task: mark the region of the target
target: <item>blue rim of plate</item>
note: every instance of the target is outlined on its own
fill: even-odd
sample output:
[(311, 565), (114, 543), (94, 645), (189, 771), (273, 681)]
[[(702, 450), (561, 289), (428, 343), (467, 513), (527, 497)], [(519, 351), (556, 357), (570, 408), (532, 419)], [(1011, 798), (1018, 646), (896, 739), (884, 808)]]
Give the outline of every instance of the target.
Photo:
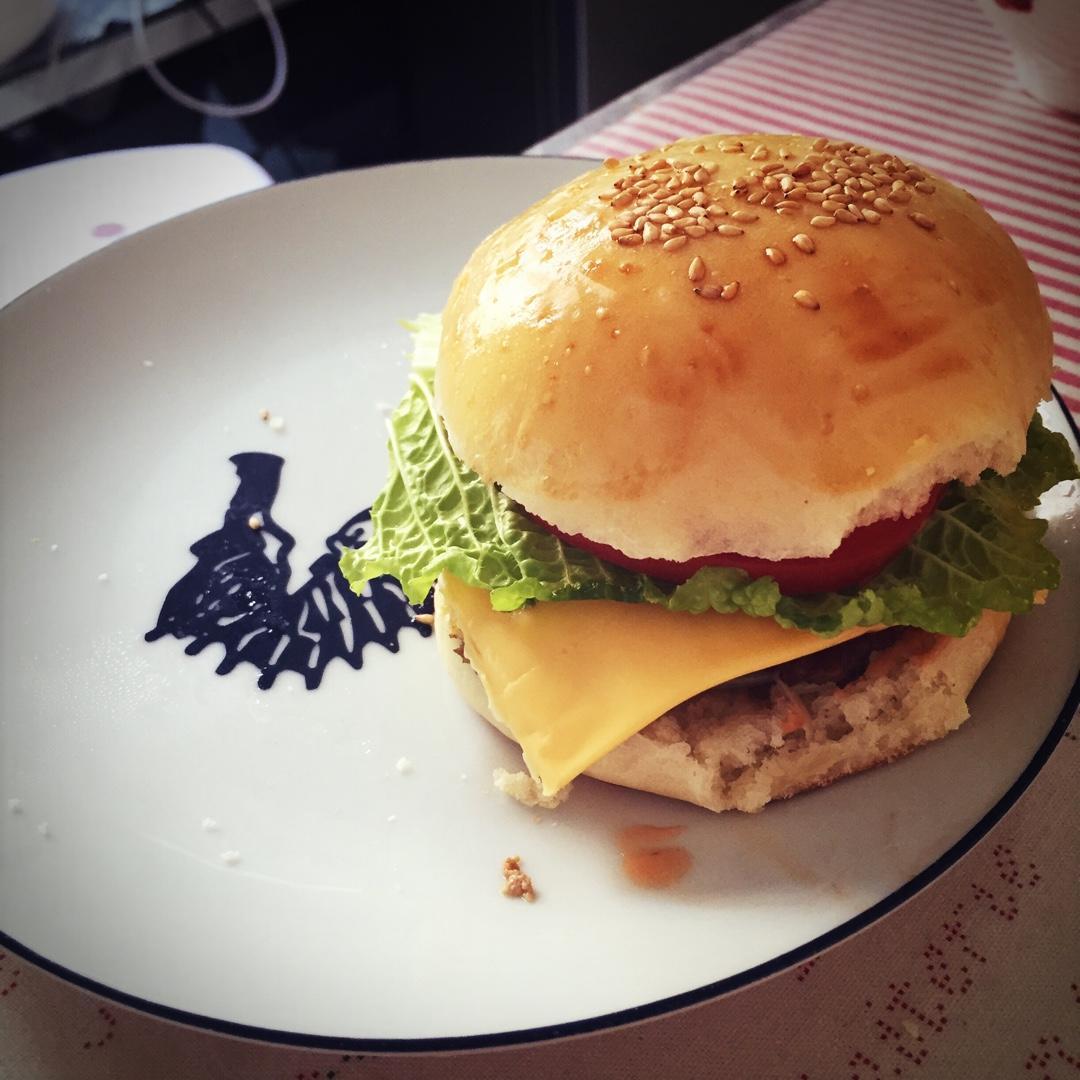
[[(649, 1003), (575, 1021), (487, 1034), (422, 1038), (366, 1038), (313, 1035), (219, 1019), (165, 1005), (101, 984), (41, 955), (0, 930), (0, 946), (59, 979), (110, 1001), (175, 1024), (260, 1043), (320, 1050), (396, 1054), (456, 1052), (515, 1047), (604, 1032), (671, 1014), (733, 993), (793, 967), (837, 945), (886, 916), (922, 891), (969, 852), (1009, 811), (1043, 768), (1080, 706), (1080, 670), (1053, 725), (1023, 771), (994, 806), (949, 849), (898, 889), (852, 918), (796, 948), (732, 976)], [(1051, 393), (1075, 439), (1080, 443), (1080, 426), (1054, 387)]]

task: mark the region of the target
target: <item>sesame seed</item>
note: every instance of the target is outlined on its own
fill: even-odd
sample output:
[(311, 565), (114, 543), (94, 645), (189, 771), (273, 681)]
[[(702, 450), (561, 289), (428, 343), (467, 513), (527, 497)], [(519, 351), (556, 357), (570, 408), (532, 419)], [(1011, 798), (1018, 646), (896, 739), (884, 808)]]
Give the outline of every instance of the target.
[(766, 192), (758, 190), (760, 191), (755, 191), (748, 195), (746, 200), (748, 204), (755, 205), (761, 203), (766, 196)]
[(787, 258), (784, 252), (780, 249), (772, 247), (765, 247), (764, 252), (765, 256), (775, 265), (781, 265), (785, 263)]
[(730, 215), (732, 220), (741, 224), (756, 222), (760, 216), (750, 211), (739, 210), (734, 212)]
[(647, 244), (659, 239), (661, 234), (658, 225), (651, 221), (646, 221), (643, 227), (642, 232), (643, 242)]
[(863, 383), (856, 383), (852, 390), (852, 397), (858, 402), (862, 402), (867, 400), (869, 396), (869, 390)]
[(718, 299), (721, 295), (721, 288), (714, 286), (702, 286), (700, 287), (695, 287), (693, 291), (695, 294), (705, 299)]
[(660, 225), (666, 223), (668, 219), (666, 213), (661, 211), (652, 211), (646, 215), (646, 220), (655, 224)]
[(709, 229), (703, 225), (695, 224), (686, 227), (684, 231), (688, 237), (699, 238), (707, 234)]
[(874, 198), (873, 204), (874, 208), (883, 214), (893, 214), (893, 208), (887, 200), (882, 197)]
[(797, 290), (793, 295), (795, 302), (805, 308), (812, 310), (817, 310), (821, 307), (818, 301), (811, 293), (806, 290)]
[(688, 216), (682, 216), (673, 220), (672, 224), (679, 228), (685, 228), (686, 226), (695, 224), (695, 218)]
[(695, 256), (689, 264), (688, 273), (689, 280), (694, 282), (699, 281), (704, 277), (706, 270), (705, 264), (700, 256)]
[(887, 195), (887, 199), (893, 202), (905, 204), (911, 200), (911, 191), (905, 188), (899, 189), (895, 188)]
[(864, 220), (871, 224), (876, 225), (880, 223), (882, 219), (880, 214), (869, 208), (862, 208), (861, 213)]
[(743, 235), (744, 230), (734, 225), (725, 224), (717, 226), (716, 233), (721, 236), (730, 237), (739, 236)]
[(825, 196), (822, 192), (808, 191), (805, 196), (805, 200), (813, 204), (822, 204), (825, 200)]
[(935, 222), (931, 218), (924, 214), (917, 212), (913, 212), (908, 215), (912, 221), (923, 229), (931, 230), (935, 228)]
[(627, 246), (636, 246), (643, 243), (642, 235), (631, 232), (629, 234), (618, 237), (617, 241), (620, 245)]
[(834, 219), (849, 224), (856, 224), (860, 222), (860, 217), (850, 210), (846, 208), (841, 208), (833, 212)]
[(259, 513), (254, 513), (249, 516), (247, 523), (249, 528), (254, 531), (257, 531), (263, 528), (264, 524), (263, 514)]
[(932, 184), (923, 180), (920, 180), (914, 184), (915, 189), (921, 193), (928, 194), (934, 194), (936, 190), (935, 186)]
[(607, 169), (612, 169), (617, 168), (620, 163), (620, 159), (613, 157), (608, 157), (603, 160), (603, 167)]
[(804, 253), (811, 254), (816, 251), (816, 245), (813, 239), (807, 234), (797, 234), (791, 239), (795, 246)]
[(798, 201), (787, 199), (788, 200), (783, 200), (776, 204), (776, 209), (801, 209)]
[(835, 199), (825, 199), (821, 205), (822, 209), (830, 212), (840, 209), (845, 208), (845, 203), (839, 201)]
[(729, 144), (720, 144), (720, 150), (725, 153), (743, 153), (744, 149), (743, 145), (740, 141), (739, 143)]
[(707, 148), (704, 143), (699, 143), (693, 147), (692, 152), (695, 153), (702, 153), (706, 152)]
[(780, 162), (773, 162), (761, 167), (760, 172), (761, 170), (762, 175), (768, 175), (778, 171), (784, 170), (784, 165)]
[(793, 177), (798, 178), (811, 174), (813, 166), (808, 162), (804, 161), (799, 164), (790, 170), (790, 173)]
[(632, 192), (621, 192), (611, 200), (611, 204), (613, 207), (620, 208), (627, 205), (633, 200), (634, 196)]
[(827, 137), (817, 137), (811, 145), (814, 151), (821, 151), (827, 148), (829, 144)]
[(681, 248), (688, 242), (688, 238), (684, 235), (671, 236), (672, 237), (664, 242), (663, 247), (665, 251), (675, 251)]
[(727, 209), (717, 204), (714, 203), (707, 206), (706, 209), (709, 216), (714, 217), (722, 217), (727, 215)]
[(733, 281), (724, 285), (720, 293), (721, 299), (726, 300), (734, 299), (738, 294), (740, 285), (738, 281)]
[(810, 221), (811, 226), (822, 228), (832, 227), (836, 224), (836, 220), (833, 216), (819, 215), (811, 218)]
[(764, 177), (762, 180), (762, 187), (767, 191), (771, 192), (779, 190), (780, 186), (780, 181), (775, 177), (770, 175)]
[(764, 207), (773, 207), (778, 203), (783, 200), (782, 194), (778, 191), (771, 191), (766, 193), (760, 205)]
[(777, 206), (775, 209), (776, 214), (780, 216), (798, 216), (799, 211), (788, 206)]

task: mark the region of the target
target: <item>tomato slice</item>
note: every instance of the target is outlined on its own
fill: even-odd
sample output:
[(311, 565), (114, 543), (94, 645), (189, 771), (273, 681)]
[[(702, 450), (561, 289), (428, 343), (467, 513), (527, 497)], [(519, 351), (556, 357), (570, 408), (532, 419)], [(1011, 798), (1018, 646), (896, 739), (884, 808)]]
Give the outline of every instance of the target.
[(792, 596), (841, 590), (867, 581), (906, 546), (924, 524), (939, 500), (945, 485), (938, 485), (931, 492), (925, 504), (911, 516), (880, 520), (854, 529), (828, 557), (771, 560), (731, 553), (701, 556), (682, 562), (659, 559), (639, 559), (628, 557), (620, 551), (577, 534), (567, 534), (543, 522), (546, 527), (568, 544), (589, 552), (608, 562), (667, 582), (682, 583), (700, 568), (708, 566), (731, 567), (744, 570), (752, 577), (770, 576), (776, 580), (782, 592)]

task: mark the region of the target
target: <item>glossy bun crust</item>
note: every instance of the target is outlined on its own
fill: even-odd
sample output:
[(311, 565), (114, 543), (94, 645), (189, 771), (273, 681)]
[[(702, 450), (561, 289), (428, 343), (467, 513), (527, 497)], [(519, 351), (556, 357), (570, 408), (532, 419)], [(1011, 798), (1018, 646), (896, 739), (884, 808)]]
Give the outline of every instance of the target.
[(676, 559), (729, 551), (769, 558), (827, 555), (858, 524), (913, 511), (937, 482), (1015, 468), (1035, 404), (1049, 394), (1052, 343), (1049, 323), (1030, 270), (1008, 236), (966, 192), (894, 156), (845, 143), (778, 135), (710, 136), (604, 165), (552, 193), (483, 241), (457, 279), (444, 314), (436, 392), (452, 445), (463, 461), (542, 519), (635, 556)]

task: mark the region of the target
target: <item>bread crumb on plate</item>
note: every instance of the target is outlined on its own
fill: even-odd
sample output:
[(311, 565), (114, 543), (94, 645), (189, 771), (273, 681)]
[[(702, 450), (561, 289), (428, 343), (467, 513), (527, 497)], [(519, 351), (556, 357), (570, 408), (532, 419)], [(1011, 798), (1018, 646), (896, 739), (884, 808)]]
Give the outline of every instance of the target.
[(512, 898), (521, 898), (531, 903), (536, 900), (536, 893), (530, 876), (521, 869), (520, 856), (515, 855), (504, 859), (503, 868), (504, 884), (502, 890), (503, 895)]

